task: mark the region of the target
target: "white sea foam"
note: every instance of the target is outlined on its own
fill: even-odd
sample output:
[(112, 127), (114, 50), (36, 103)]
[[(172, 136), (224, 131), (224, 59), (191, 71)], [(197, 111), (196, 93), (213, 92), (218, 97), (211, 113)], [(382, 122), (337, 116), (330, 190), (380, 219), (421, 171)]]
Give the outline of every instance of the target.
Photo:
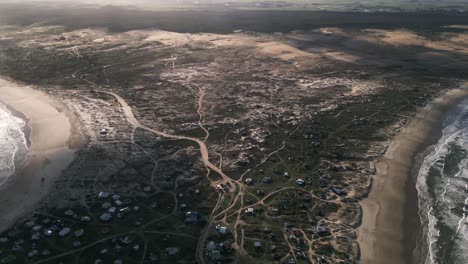
[(450, 116), (444, 123), (445, 127), (438, 143), (427, 150), (426, 155), (418, 172), (417, 185), (419, 204), (419, 213), (427, 247), (427, 255), (424, 263), (428, 264), (459, 263), (468, 263), (468, 229), (466, 224), (468, 215), (468, 190), (467, 186), (468, 174), (468, 100), (460, 104), (458, 115)]
[(26, 125), (25, 121), (20, 118), (13, 116), (4, 104), (0, 103), (0, 185), (6, 182), (14, 173), (18, 164), (21, 165), (25, 160), (28, 151), (26, 138), (23, 131)]

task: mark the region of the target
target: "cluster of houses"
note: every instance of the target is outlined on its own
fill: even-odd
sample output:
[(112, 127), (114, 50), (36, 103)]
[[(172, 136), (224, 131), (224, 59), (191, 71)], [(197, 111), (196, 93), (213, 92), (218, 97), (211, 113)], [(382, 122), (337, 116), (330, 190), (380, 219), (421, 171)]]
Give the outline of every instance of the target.
[[(298, 258), (307, 259), (307, 254), (303, 249), (309, 246), (306, 243), (304, 239), (304, 234), (302, 230), (287, 222), (285, 222), (284, 229), (287, 235), (288, 240), (297, 250), (294, 258), (287, 258), (285, 263), (292, 264), (297, 263)], [(320, 178), (320, 188), (325, 188), (339, 196), (346, 196), (347, 192), (344, 188), (337, 186), (330, 186), (327, 180), (327, 177), (322, 175)], [(331, 231), (326, 226), (319, 224), (304, 231), (319, 237), (325, 237), (329, 236)], [(311, 179), (295, 178), (294, 183), (300, 187), (312, 184)], [(251, 217), (256, 216), (258, 208), (249, 207), (244, 210), (244, 214)], [(280, 215), (280, 208), (276, 206), (271, 206), (269, 210), (268, 214), (275, 217)], [(275, 256), (278, 254), (282, 254), (277, 250), (276, 246), (271, 246), (271, 252), (273, 259), (280, 259), (281, 255)], [(319, 255), (317, 258), (317, 263), (324, 264), (329, 263), (325, 255)], [(251, 178), (244, 179), (244, 184), (248, 186), (253, 186), (257, 182)], [(268, 184), (273, 182), (273, 178), (265, 176), (266, 177), (261, 177), (261, 183)], [(288, 172), (281, 172), (277, 170), (273, 171), (278, 175), (281, 175), (289, 179), (292, 178)], [(254, 241), (253, 245), (256, 250), (262, 249), (262, 241)], [(269, 233), (269, 239), (274, 239), (274, 233)], [(305, 197), (310, 200), (309, 196)], [(309, 222), (314, 223), (315, 221)]]
[[(10, 231), (6, 237), (0, 237), (0, 246), (5, 249), (7, 244), (11, 245), (11, 252), (31, 258), (41, 256), (46, 257), (52, 254), (51, 249), (41, 243), (40, 240), (44, 238), (54, 238), (59, 239), (67, 237), (71, 237), (71, 247), (78, 248), (81, 244), (81, 239), (85, 234), (85, 230), (82, 228), (73, 229), (66, 224), (69, 223), (59, 219), (53, 220), (46, 218), (41, 221), (32, 220), (25, 223), (24, 227), (30, 235), (29, 239), (25, 238), (19, 231)], [(0, 263), (16, 263), (17, 257), (14, 255), (9, 255), (0, 259)], [(67, 211), (65, 212), (67, 215), (71, 213)], [(86, 220), (89, 218), (81, 218)]]
[[(223, 258), (223, 254), (226, 254), (230, 247), (229, 243), (223, 242), (208, 241), (207, 245), (206, 246), (206, 255), (210, 263), (217, 263)], [(222, 240), (228, 239), (227, 238), (231, 235), (227, 227), (219, 225), (216, 226), (216, 231), (218, 235), (218, 238), (222, 238)]]
[[(76, 225), (76, 223), (86, 224), (92, 221), (92, 217), (88, 215), (80, 215), (71, 209), (67, 209), (63, 212), (64, 218), (69, 218), (74, 220), (72, 221), (57, 218), (53, 220), (50, 218), (36, 219), (28, 221), (24, 225), (26, 233), (16, 230), (10, 231), (7, 235), (0, 237), (0, 263), (17, 263), (19, 257), (31, 258), (40, 257), (46, 257), (52, 254), (53, 249), (46, 246), (39, 242), (43, 239), (53, 239), (59, 241), (64, 240), (60, 243), (65, 243), (71, 248), (80, 248), (82, 241), (86, 236), (86, 230), (80, 225)], [(102, 222), (107, 222), (111, 220), (115, 217), (120, 218), (131, 211), (135, 212), (141, 209), (137, 206), (130, 206), (132, 200), (122, 200), (121, 196), (117, 194), (111, 195), (110, 193), (102, 191), (97, 196), (98, 200), (103, 200), (99, 207), (103, 210), (99, 217)], [(120, 238), (115, 238), (111, 241), (114, 245), (114, 252), (125, 246), (131, 246), (133, 251), (140, 251), (142, 247), (138, 244), (132, 244), (132, 239), (127, 236)], [(13, 254), (5, 256), (1, 256), (7, 247), (11, 247), (9, 251)], [(112, 230), (108, 227), (104, 227), (100, 233), (104, 235)], [(103, 255), (107, 253), (110, 249), (104, 248), (99, 253)], [(199, 219), (198, 213), (194, 212), (191, 219)], [(96, 259), (95, 264), (103, 263), (100, 259)], [(144, 189), (145, 193), (151, 191), (150, 187)], [(174, 254), (174, 250), (169, 250), (168, 255)], [(116, 259), (116, 264), (122, 260)]]
[[(107, 201), (103, 203), (102, 202), (101, 207), (104, 211), (100, 214), (99, 218), (101, 221), (108, 222), (114, 217), (122, 218), (125, 214), (132, 210), (137, 212), (140, 208), (137, 206), (133, 206), (132, 208), (128, 207), (131, 201), (122, 201), (120, 195), (116, 194), (110, 196), (109, 192), (100, 192), (97, 198), (102, 199)], [(109, 198), (111, 198), (110, 200), (109, 202)]]
[[(132, 201), (128, 199), (123, 199), (119, 194), (115, 194), (111, 195), (109, 192), (102, 191), (98, 194), (98, 198), (103, 201), (101, 204), (101, 209), (103, 210), (99, 216), (99, 219), (103, 222), (107, 222), (111, 221), (114, 217), (121, 218), (127, 214), (131, 212), (136, 212), (140, 211), (140, 207), (136, 205), (131, 206)], [(150, 192), (153, 188), (147, 186), (142, 189), (146, 192)], [(138, 226), (142, 224), (141, 221), (136, 221), (134, 225)]]
[[(347, 193), (344, 188), (336, 186), (332, 186), (333, 187), (330, 187), (331, 192), (332, 192), (339, 196), (345, 196)], [(308, 178), (304, 179), (300, 178), (298, 178), (294, 181), (297, 185), (302, 187), (312, 183), (311, 179)], [(324, 188), (328, 186), (328, 183), (326, 179), (326, 176), (322, 175), (321, 175), (319, 179), (319, 184), (320, 188)], [(265, 176), (266, 177), (262, 177), (261, 182), (267, 184), (273, 183), (273, 179), (271, 177)], [(251, 178), (244, 179), (244, 183), (249, 186), (253, 186), (255, 182), (255, 180)], [(283, 175), (286, 178), (291, 178), (290, 174), (288, 172), (284, 172)], [(276, 170), (274, 172), (280, 175), (280, 171)], [(263, 173), (263, 170), (260, 170), (260, 173)], [(258, 192), (257, 190), (257, 194), (259, 194)]]

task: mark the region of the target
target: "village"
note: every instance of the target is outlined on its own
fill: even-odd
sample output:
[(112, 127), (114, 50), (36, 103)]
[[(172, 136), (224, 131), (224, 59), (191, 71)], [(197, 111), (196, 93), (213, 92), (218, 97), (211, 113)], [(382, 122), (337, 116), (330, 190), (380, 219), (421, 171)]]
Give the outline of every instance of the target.
[[(4, 234), (0, 239), (3, 248), (8, 248), (2, 254), (1, 263), (32, 260), (36, 263), (64, 263), (78, 259), (91, 263), (126, 263), (131, 259), (140, 259), (147, 263), (162, 263), (189, 260), (193, 255), (193, 248), (201, 247), (201, 258), (208, 263), (228, 263), (237, 259), (234, 245), (238, 244), (247, 255), (288, 263), (308, 263), (311, 259), (320, 263), (330, 263), (334, 257), (337, 235), (345, 245), (354, 242), (359, 208), (346, 203), (348, 192), (345, 187), (330, 178), (330, 172), (373, 174), (375, 169), (367, 162), (323, 162), (317, 168), (307, 163), (305, 155), (289, 156), (284, 161), (277, 155), (262, 163), (247, 174), (237, 179), (239, 190), (233, 193), (222, 183), (217, 186), (217, 194), (207, 181), (210, 177), (195, 177), (207, 173), (196, 157), (196, 150), (193, 145), (180, 142), (158, 147), (160, 153), (151, 153), (149, 147), (162, 138), (152, 138), (143, 131), (133, 131), (125, 121), (125, 116), (120, 105), (109, 96), (94, 92), (82, 91), (61, 96), (70, 107), (83, 114), (81, 118), (92, 148), (103, 148), (108, 152), (119, 152), (114, 155), (99, 156), (107, 168), (96, 175), (93, 169), (88, 176), (82, 171), (81, 178), (77, 179), (73, 168), (57, 183), (68, 187), (56, 192), (50, 199), (55, 200), (66, 195), (68, 199), (55, 203), (57, 207), (46, 212), (39, 211), (20, 225)], [(355, 209), (355, 216), (348, 216), (348, 221), (329, 219), (324, 217), (338, 212), (340, 208)], [(129, 169), (116, 160), (117, 155), (125, 155), (132, 152), (137, 163)], [(307, 175), (311, 171), (311, 176), (297, 177), (291, 172), (280, 169), (284, 162), (290, 165), (296, 164), (303, 172), (299, 175)], [(179, 170), (175, 180), (171, 177), (160, 177), (158, 173), (167, 173), (179, 168), (180, 164), (193, 164), (185, 169)], [(294, 134), (289, 136), (295, 140), (311, 141), (314, 136), (307, 133), (301, 136)], [(200, 246), (197, 234), (202, 231), (209, 222), (206, 238)], [(210, 213), (217, 199), (230, 203)], [(87, 185), (78, 185), (80, 181), (95, 181), (92, 189)], [(85, 159), (73, 166), (80, 168), (90, 162)], [(355, 243), (351, 248), (344, 247), (342, 252), (351, 252), (357, 248)], [(292, 144), (287, 144), (293, 151), (298, 149)], [(180, 239), (188, 242), (181, 248)], [(146, 165), (142, 160), (145, 155), (148, 160)], [(67, 202), (74, 199), (78, 202), (73, 203)], [(258, 137), (256, 132), (252, 138)]]

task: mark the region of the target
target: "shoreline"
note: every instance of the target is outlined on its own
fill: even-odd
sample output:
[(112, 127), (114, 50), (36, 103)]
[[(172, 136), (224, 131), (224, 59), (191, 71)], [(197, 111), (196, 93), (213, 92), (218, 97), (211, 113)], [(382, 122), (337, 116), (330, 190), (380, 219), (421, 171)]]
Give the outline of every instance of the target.
[(34, 89), (30, 86), (24, 86), (11, 81), (5, 78), (0, 78), (0, 101), (6, 105), (12, 114), (23, 119), (27, 123), (26, 136), (29, 147), (29, 151), (25, 165), (17, 168), (14, 174), (4, 183), (0, 187), (1, 196), (0, 201), (0, 232), (5, 230), (22, 216), (31, 212), (48, 193), (55, 180), (68, 166), (75, 158), (75, 151), (84, 139), (78, 120), (68, 108), (58, 100), (40, 91)]
[(21, 112), (10, 106), (6, 104), (5, 105), (6, 109), (11, 112), (11, 115), (20, 119), (24, 121), (25, 123), (25, 125), (22, 131), (24, 134), (24, 135), (26, 142), (27, 147), (30, 148), (31, 144), (31, 129), (29, 125), (30, 120)]
[(390, 140), (385, 155), (376, 161), (376, 173), (373, 177), (372, 186), (368, 197), (360, 202), (362, 210), (362, 222), (358, 230), (358, 241), (361, 253), (361, 263), (377, 263), (381, 264), (400, 263), (414, 263), (415, 258), (421, 257), (419, 252), (415, 252), (421, 225), (418, 212), (418, 200), (414, 173), (418, 171), (420, 165), (421, 153), (436, 142), (441, 136), (442, 124), (445, 117), (459, 102), (468, 96), (468, 89), (461, 87), (449, 91), (434, 100), (417, 112), (397, 135)]

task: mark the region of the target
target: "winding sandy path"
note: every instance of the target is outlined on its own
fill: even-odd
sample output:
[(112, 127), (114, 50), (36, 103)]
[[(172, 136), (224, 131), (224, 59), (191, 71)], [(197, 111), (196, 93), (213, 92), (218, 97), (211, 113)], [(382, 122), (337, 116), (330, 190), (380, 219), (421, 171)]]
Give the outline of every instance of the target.
[[(132, 109), (122, 97), (117, 94), (113, 92), (108, 92), (100, 91), (100, 92), (109, 94), (115, 97), (121, 106), (124, 112), (124, 114), (128, 122), (135, 128), (140, 128), (152, 133), (165, 137), (174, 139), (187, 140), (195, 142), (199, 145), (200, 149), (201, 157), (203, 162), (206, 167), (219, 174), (223, 179), (223, 183), (229, 183), (232, 189), (230, 191), (235, 191), (235, 186), (232, 182), (231, 178), (226, 175), (219, 167), (210, 162), (209, 157), (209, 153), (205, 142), (199, 139), (185, 136), (173, 135), (160, 131), (153, 129), (141, 124), (135, 117), (133, 113)], [(206, 137), (210, 136), (208, 133)]]
[[(174, 139), (187, 140), (198, 143), (202, 161), (207, 168), (219, 174), (223, 178), (222, 182), (230, 187), (230, 192), (235, 192), (236, 188), (236, 184), (233, 184), (232, 179), (225, 174), (221, 169), (210, 162), (208, 149), (205, 143), (206, 139), (210, 136), (208, 130), (203, 127), (201, 123), (202, 119), (202, 116), (200, 111), (202, 106), (201, 103), (204, 93), (199, 97), (197, 113), (200, 115), (199, 125), (206, 133), (204, 140), (190, 137), (174, 135), (153, 129), (141, 124), (134, 116), (132, 109), (122, 97), (113, 92), (99, 91), (111, 95), (118, 101), (122, 108), (127, 121), (132, 125), (134, 129), (139, 128), (163, 137)], [(219, 207), (222, 195), (220, 195), (210, 218), (206, 226), (201, 233), (198, 245), (197, 244), (196, 257), (201, 264), (205, 263), (203, 256), (204, 243), (208, 236), (210, 226), (213, 224), (214, 218), (214, 213)], [(213, 187), (219, 184), (219, 182), (210, 181)]]

